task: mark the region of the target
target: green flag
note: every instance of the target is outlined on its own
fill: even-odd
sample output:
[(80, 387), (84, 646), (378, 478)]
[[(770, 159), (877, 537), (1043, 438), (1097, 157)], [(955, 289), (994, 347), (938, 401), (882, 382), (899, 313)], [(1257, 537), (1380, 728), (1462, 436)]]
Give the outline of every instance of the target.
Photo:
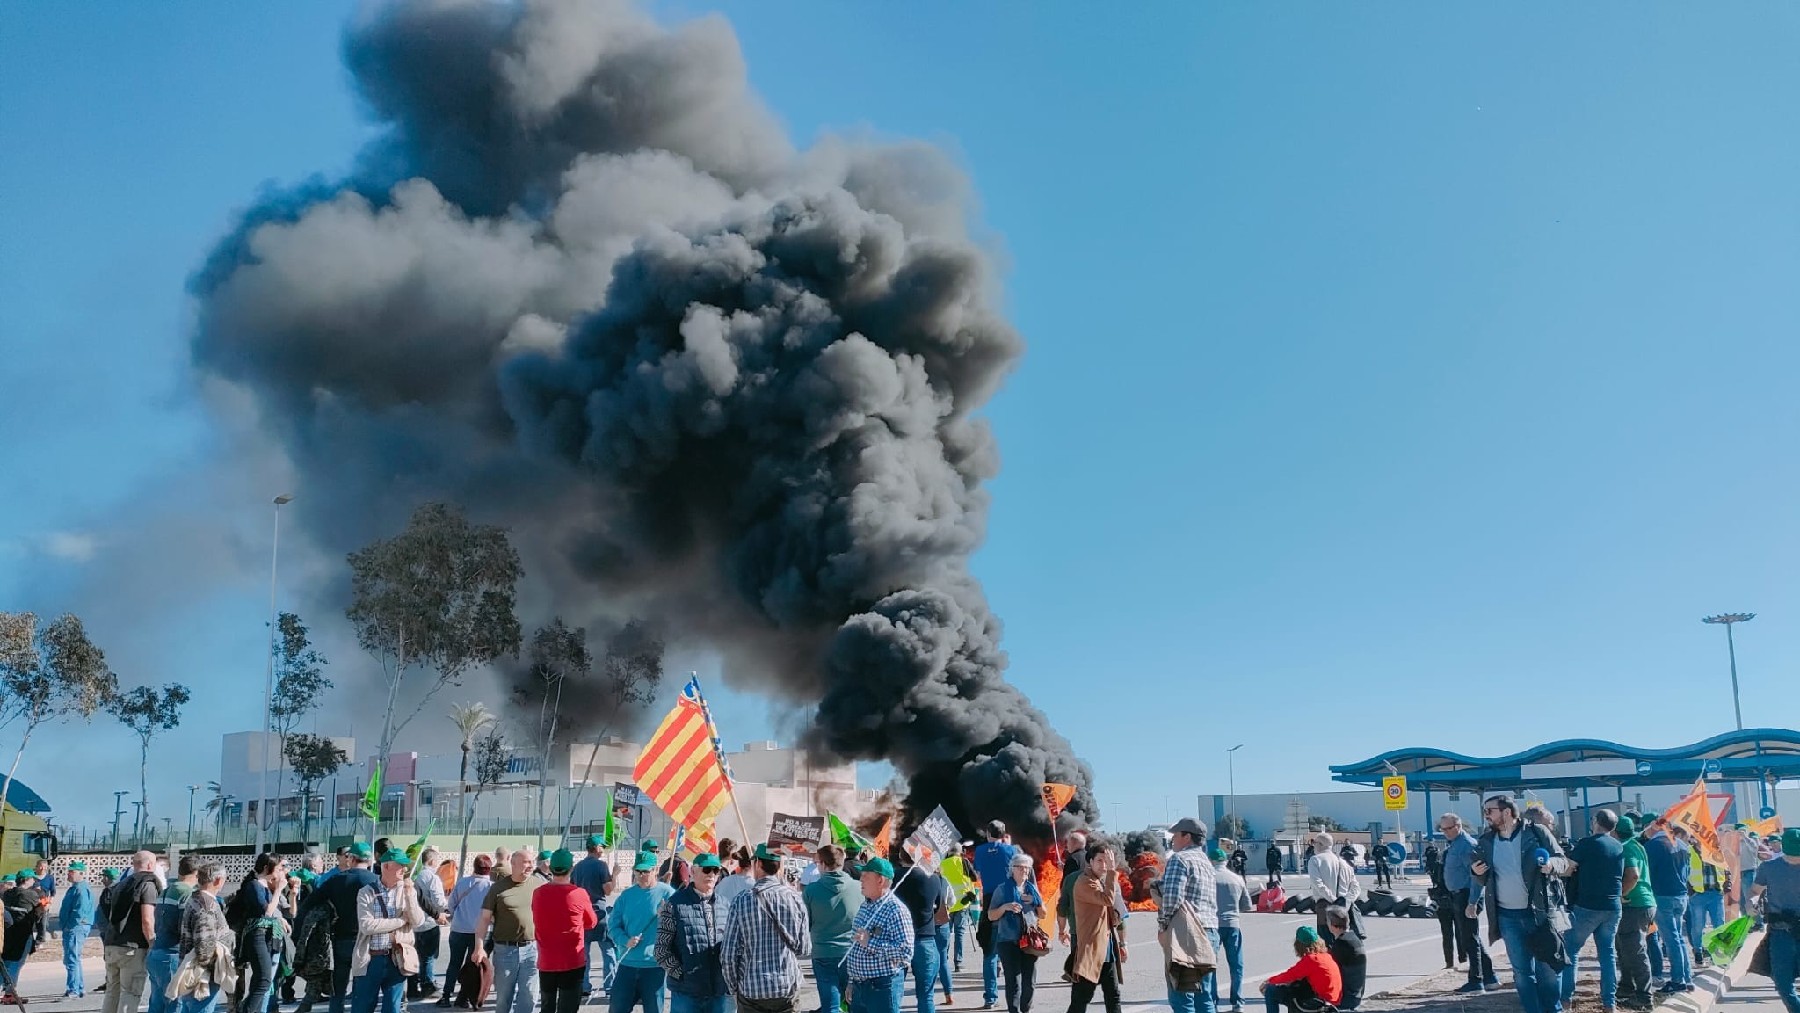
[(420, 858), (432, 832), (435, 828), (435, 817), (429, 821), (424, 833), (412, 844), (406, 848), (406, 853), (410, 861), (409, 876), (416, 875), (420, 864)]
[(1746, 915), (1704, 933), (1702, 939), (1703, 948), (1719, 966), (1729, 965), (1742, 947), (1752, 929), (1753, 917)]
[(615, 807), (612, 791), (608, 790), (607, 795), (607, 800), (603, 828), (604, 847), (612, 848), (616, 838)]
[(832, 843), (842, 846), (853, 855), (862, 850), (873, 850), (872, 843), (849, 828), (836, 814), (827, 812), (827, 817)]
[(379, 820), (379, 804), (381, 789), (381, 764), (378, 759), (374, 766), (371, 778), (361, 804), (361, 813), (366, 817), (372, 820)]

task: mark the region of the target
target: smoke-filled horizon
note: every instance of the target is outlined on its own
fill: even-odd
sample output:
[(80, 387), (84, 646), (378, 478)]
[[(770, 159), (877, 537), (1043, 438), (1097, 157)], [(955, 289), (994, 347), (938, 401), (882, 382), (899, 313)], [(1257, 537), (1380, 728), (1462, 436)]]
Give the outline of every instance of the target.
[(443, 498), (510, 530), (527, 564), (524, 617), (616, 629), (635, 619), (661, 631), (671, 645), (717, 650), (730, 683), (777, 699), (805, 714), (804, 745), (850, 759), (889, 760), (908, 780), (911, 805), (1048, 832), (1038, 797), (1045, 779), (1079, 786), (1071, 811), (1093, 813), (1090, 772), (1039, 709), (1005, 679), (999, 626), (968, 563), (982, 539), (997, 450), (979, 411), (1022, 350), (1002, 312), (992, 257), (970, 237), (971, 190), (962, 172), (933, 146), (829, 139), (797, 151), (749, 87), (735, 36), (716, 16), (665, 29), (624, 3), (583, 0), (407, 0), (370, 7), (345, 33), (345, 65), (381, 131), (348, 177), (264, 194), (197, 273), (196, 368), (246, 391), (308, 490), (294, 517), (324, 552), (346, 552), (393, 531), (419, 502)]

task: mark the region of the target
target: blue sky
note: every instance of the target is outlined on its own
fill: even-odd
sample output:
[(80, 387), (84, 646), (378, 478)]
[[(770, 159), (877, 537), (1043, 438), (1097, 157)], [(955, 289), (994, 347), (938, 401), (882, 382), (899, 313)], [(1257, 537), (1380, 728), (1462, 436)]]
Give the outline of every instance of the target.
[[(846, 128), (941, 142), (967, 166), (1007, 262), (1007, 304), (1030, 349), (989, 412), (1003, 453), (987, 545), (975, 563), (1006, 628), (1013, 673), (1094, 766), (1105, 811), (1136, 825), (1224, 783), (1224, 748), (1239, 741), (1239, 792), (1327, 788), (1326, 766), (1412, 743), (1494, 754), (1574, 734), (1666, 747), (1730, 727), (1723, 636), (1697, 619), (1721, 609), (1761, 612), (1739, 637), (1745, 711), (1752, 724), (1796, 725), (1795, 446), (1800, 192), (1800, 70), (1788, 52), (1800, 14), (1784, 5), (1491, 8), (1149, 4), (1101, 16), (1079, 5), (796, 3), (663, 4), (672, 19), (721, 8), (738, 28), (754, 84), (799, 142)], [(367, 134), (336, 58), (346, 3), (263, 5), (199, 2), (154, 10), (98, 4), (9, 5), (0, 11), (0, 421), (10, 482), (0, 501), (0, 607), (54, 610), (130, 532), (133, 507), (218, 452), (221, 438), (186, 377), (186, 275), (258, 186), (341, 169)], [(257, 723), (263, 585), (248, 568), (197, 596), (174, 627), (145, 634), (120, 614), (95, 627), (128, 682), (182, 680), (200, 688), (185, 748), (159, 761), (152, 808), (175, 814), (184, 783), (216, 776), (217, 732)], [(35, 744), (20, 772), (68, 819), (95, 823), (112, 798), (65, 761), (78, 755), (134, 784), (135, 744), (108, 728), (81, 738), (62, 728)], [(229, 516), (192, 519), (235, 532), (244, 559), (261, 558), (266, 497)], [(724, 701), (727, 738), (751, 738), (768, 720), (757, 700)]]

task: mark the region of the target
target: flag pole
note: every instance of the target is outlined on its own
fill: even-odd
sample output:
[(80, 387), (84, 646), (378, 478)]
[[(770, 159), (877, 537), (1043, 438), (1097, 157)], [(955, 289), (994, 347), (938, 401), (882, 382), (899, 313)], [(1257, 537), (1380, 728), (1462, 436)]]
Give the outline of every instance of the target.
[(703, 714), (727, 788), (734, 813), (739, 821), (742, 835), (747, 847), (751, 834), (736, 793), (734, 780), (722, 746), (722, 742), (705, 698), (700, 690), (696, 672), (690, 671), (690, 681), (693, 686)]

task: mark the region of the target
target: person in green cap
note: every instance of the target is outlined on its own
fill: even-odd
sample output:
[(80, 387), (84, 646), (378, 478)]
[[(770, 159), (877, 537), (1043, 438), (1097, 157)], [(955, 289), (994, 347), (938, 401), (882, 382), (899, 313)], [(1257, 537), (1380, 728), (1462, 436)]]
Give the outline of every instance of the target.
[(666, 975), (655, 959), (653, 947), (661, 909), (675, 889), (657, 878), (658, 861), (654, 852), (641, 849), (633, 864), (633, 884), (618, 894), (609, 914), (607, 928), (620, 959), (609, 995), (609, 1013), (627, 1013), (639, 1005), (648, 1013), (662, 1013), (662, 996)]
[(97, 897), (87, 880), (86, 863), (78, 860), (68, 863), (68, 881), (59, 910), (59, 924), (62, 928), (66, 988), (63, 998), (79, 998), (85, 996), (85, 983), (81, 955), (97, 909)]
[[(871, 857), (863, 863), (860, 875), (862, 902), (852, 922), (853, 931), (851, 947), (843, 963), (850, 983), (852, 1013), (898, 1013), (903, 996), (906, 973), (915, 953), (916, 938), (910, 913), (893, 891), (894, 868), (886, 859)], [(1024, 1008), (1030, 1008), (1028, 995)], [(1016, 991), (1008, 999), (1016, 999)]]
[(603, 854), (608, 842), (602, 834), (592, 834), (587, 839), (586, 855), (574, 867), (570, 881), (585, 890), (600, 923), (585, 936), (583, 951), (581, 993), (584, 998), (592, 992), (589, 956), (591, 947), (597, 944), (601, 950), (603, 989), (610, 989), (616, 965), (616, 956), (605, 928), (613, 886), (613, 870)]
[(728, 909), (722, 906), (715, 888), (725, 869), (717, 855), (705, 852), (694, 859), (692, 883), (673, 894), (660, 910), (654, 953), (657, 963), (663, 968), (670, 992), (670, 1013), (725, 1013), (728, 994), (721, 963)]
[(19, 971), (35, 944), (35, 932), (43, 914), (42, 895), (35, 885), (36, 877), (34, 870), (28, 868), (8, 877), (11, 881), (0, 898), (8, 924), (4, 937), (4, 948), (0, 950), (0, 959), (4, 960), (12, 982), (16, 988)]
[(1617, 1004), (1625, 1009), (1643, 1011), (1651, 1009), (1651, 964), (1648, 948), (1648, 936), (1654, 927), (1656, 907), (1651, 885), (1648, 857), (1637, 835), (1637, 825), (1630, 814), (1618, 818), (1613, 834), (1621, 840), (1621, 912), (1615, 936), (1615, 947), (1618, 970)]
[(549, 866), (552, 854), (551, 850), (541, 850), (537, 852), (535, 868), (533, 874), (542, 882), (549, 882), (552, 877)]
[(1339, 969), (1327, 952), (1327, 947), (1314, 927), (1302, 925), (1297, 929), (1293, 946), (1298, 960), (1289, 968), (1270, 977), (1261, 987), (1269, 1013), (1276, 1013), (1284, 1005), (1293, 1010), (1318, 1009), (1320, 1003), (1336, 1004), (1342, 999), (1342, 983)]
[(559, 849), (551, 854), (547, 864), (552, 879), (533, 893), (531, 903), (538, 953), (538, 973), (543, 1013), (576, 1013), (581, 1004), (580, 987), (587, 955), (584, 941), (588, 932), (598, 924), (598, 918), (586, 891), (571, 882), (575, 859), (567, 849)]
[(323, 904), (331, 907), (333, 964), (329, 1008), (330, 1013), (344, 1013), (350, 994), (352, 966), (358, 938), (358, 914), (360, 898), (364, 890), (378, 885), (381, 881), (372, 870), (374, 851), (367, 842), (356, 842), (347, 849), (339, 869), (319, 880), (310, 896), (302, 902), (299, 918), (303, 923), (313, 907)]
[(1767, 933), (1770, 976), (1788, 1013), (1800, 1013), (1800, 993), (1796, 989), (1796, 980), (1800, 975), (1800, 828), (1789, 827), (1780, 837), (1781, 857), (1764, 862), (1758, 869), (1751, 896), (1762, 898)]
[(404, 851), (392, 847), (380, 856), (380, 880), (362, 888), (357, 897), (356, 937), (350, 973), (352, 978), (351, 1013), (373, 1013), (379, 1004), (382, 1013), (401, 1013), (404, 987), (409, 972), (416, 969), (418, 957), (414, 932), (428, 920), (418, 899), (416, 885), (410, 876), (411, 861)]
[(732, 901), (721, 951), (721, 968), (728, 990), (738, 998), (740, 1008), (749, 1007), (761, 1013), (793, 1011), (801, 980), (800, 958), (807, 952), (810, 931), (801, 895), (783, 885), (781, 853), (766, 843), (757, 845), (752, 857), (753, 886)]

